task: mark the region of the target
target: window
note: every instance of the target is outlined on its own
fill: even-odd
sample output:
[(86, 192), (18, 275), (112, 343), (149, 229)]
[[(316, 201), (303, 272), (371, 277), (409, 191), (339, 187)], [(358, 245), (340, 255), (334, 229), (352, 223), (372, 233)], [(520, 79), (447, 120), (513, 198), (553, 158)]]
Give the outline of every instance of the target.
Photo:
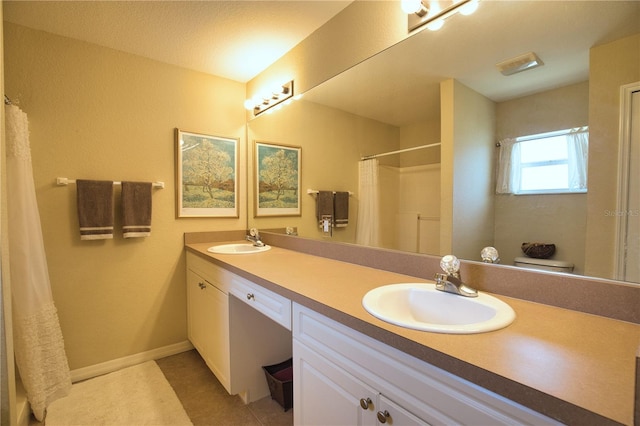
[(496, 193), (522, 194), (578, 193), (587, 191), (588, 128), (580, 128), (523, 137), (501, 141)]

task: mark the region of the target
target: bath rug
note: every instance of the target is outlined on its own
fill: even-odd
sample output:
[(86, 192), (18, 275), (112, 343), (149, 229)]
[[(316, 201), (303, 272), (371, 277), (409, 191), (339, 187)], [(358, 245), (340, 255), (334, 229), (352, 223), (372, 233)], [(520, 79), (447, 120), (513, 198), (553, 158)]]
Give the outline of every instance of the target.
[(68, 397), (57, 400), (48, 407), (45, 422), (46, 426), (96, 425), (109, 426), (128, 426), (157, 425), (175, 426), (192, 424), (174, 391), (155, 361), (151, 361), (74, 384)]

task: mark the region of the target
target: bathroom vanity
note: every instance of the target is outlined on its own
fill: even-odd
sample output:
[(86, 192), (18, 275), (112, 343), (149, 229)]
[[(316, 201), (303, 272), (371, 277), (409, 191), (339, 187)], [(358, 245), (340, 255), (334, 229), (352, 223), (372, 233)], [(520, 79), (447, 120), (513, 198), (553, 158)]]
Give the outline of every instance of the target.
[[(265, 382), (260, 366), (285, 360), (294, 353), (294, 417), (296, 424), (324, 423), (371, 424), (393, 420), (403, 424), (445, 423), (526, 424), (633, 424), (636, 351), (640, 342), (640, 326), (632, 323), (497, 295), (516, 311), (516, 320), (506, 328), (488, 333), (457, 335), (425, 332), (399, 327), (376, 319), (362, 308), (362, 298), (370, 289), (397, 282), (426, 282), (420, 278), (312, 255), (275, 246), (270, 251), (246, 255), (212, 254), (206, 249), (216, 243), (186, 240), (189, 287), (189, 337), (230, 393), (248, 392), (247, 401), (261, 394), (258, 385), (238, 375), (234, 362)], [(241, 338), (242, 344), (259, 345), (259, 352), (244, 345), (244, 352), (265, 353), (278, 359), (240, 361), (239, 344), (235, 339), (247, 329), (280, 336), (279, 342), (270, 337), (257, 343)], [(199, 306), (201, 280), (208, 292), (210, 284), (223, 294), (217, 304), (207, 307)], [(214, 309), (219, 313), (204, 330), (194, 322)], [(207, 335), (224, 337), (213, 348), (202, 341)], [(222, 352), (232, 366), (217, 367), (215, 359)], [(281, 345), (284, 350), (280, 353), (270, 352)], [(248, 308), (236, 317), (232, 311)], [(227, 299), (229, 312), (223, 308)]]
[[(291, 357), (291, 302), (287, 299), (248, 281), (203, 258), (191, 253), (187, 253), (187, 285), (188, 335), (189, 339), (229, 394), (239, 394), (246, 404), (269, 395), (269, 390), (260, 366), (271, 365)], [(271, 320), (265, 320), (264, 315)]]

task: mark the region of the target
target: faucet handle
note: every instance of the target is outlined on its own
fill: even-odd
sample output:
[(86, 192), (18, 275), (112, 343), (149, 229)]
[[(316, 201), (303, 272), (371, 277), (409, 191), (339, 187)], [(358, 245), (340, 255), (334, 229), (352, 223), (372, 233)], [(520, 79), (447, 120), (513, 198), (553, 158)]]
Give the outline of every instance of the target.
[(482, 249), (481, 254), (481, 258), (483, 262), (488, 263), (499, 263), (500, 261), (499, 255), (497, 250), (493, 247), (486, 247)]
[(249, 233), (249, 235), (253, 237), (260, 238), (258, 229), (256, 228), (250, 228)]
[(445, 273), (452, 276), (459, 277), (460, 262), (455, 255), (446, 255), (441, 259), (440, 266)]

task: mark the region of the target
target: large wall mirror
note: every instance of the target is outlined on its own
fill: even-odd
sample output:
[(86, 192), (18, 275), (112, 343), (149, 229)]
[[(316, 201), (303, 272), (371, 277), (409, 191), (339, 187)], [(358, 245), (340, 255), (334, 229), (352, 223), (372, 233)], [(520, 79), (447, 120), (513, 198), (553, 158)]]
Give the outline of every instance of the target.
[[(378, 247), (437, 255), (452, 253), (463, 259), (479, 260), (482, 247), (495, 246), (500, 252), (502, 264), (513, 265), (513, 259), (522, 255), (522, 242), (556, 243), (555, 259), (572, 262), (576, 274), (640, 282), (633, 270), (626, 275), (619, 270), (617, 224), (619, 182), (617, 177), (620, 115), (619, 86), (640, 81), (640, 1), (482, 1), (475, 15), (451, 17), (440, 31), (422, 31), (305, 93), (303, 98), (271, 114), (262, 114), (248, 123), (249, 159), (249, 226), (261, 229), (295, 228), (299, 236), (357, 244), (358, 210), (365, 202), (359, 188), (359, 167), (362, 157), (423, 146), (428, 147), (378, 157)], [(589, 126), (588, 191), (579, 193), (524, 195), (496, 194), (497, 143), (503, 139), (582, 127)], [(255, 197), (253, 149), (256, 141), (301, 147), (301, 216), (254, 217)], [(325, 232), (316, 217), (316, 195), (306, 191), (351, 191), (348, 225)], [(504, 77), (495, 64), (534, 51), (545, 65)], [(638, 240), (638, 235), (630, 235), (628, 241)], [(627, 263), (639, 265), (638, 258)]]

